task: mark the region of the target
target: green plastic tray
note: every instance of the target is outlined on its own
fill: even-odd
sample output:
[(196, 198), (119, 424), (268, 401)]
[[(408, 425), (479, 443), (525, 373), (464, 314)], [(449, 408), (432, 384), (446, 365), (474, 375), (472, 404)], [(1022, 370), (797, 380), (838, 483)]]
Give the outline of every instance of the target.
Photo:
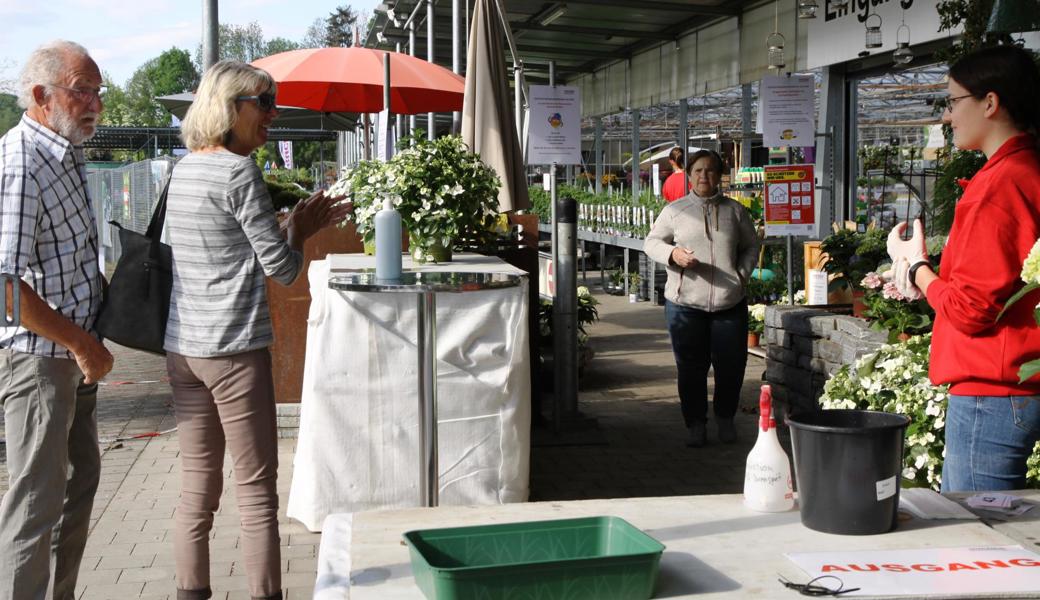
[(605, 516), (572, 519), (409, 531), (402, 535), (410, 550), (412, 570), (417, 584), (428, 600), (646, 600), (652, 596), (663, 545), (621, 518)]

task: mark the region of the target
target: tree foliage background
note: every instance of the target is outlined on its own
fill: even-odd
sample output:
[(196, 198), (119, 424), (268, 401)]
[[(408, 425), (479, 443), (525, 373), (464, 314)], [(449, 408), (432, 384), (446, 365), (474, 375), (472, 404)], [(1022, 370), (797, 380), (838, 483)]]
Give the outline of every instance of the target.
[[(107, 90), (103, 98), (105, 108), (100, 119), (103, 125), (133, 127), (166, 127), (171, 125), (172, 115), (155, 101), (155, 97), (195, 91), (201, 77), (202, 51), (200, 44), (192, 51), (174, 47), (142, 63), (126, 82), (116, 82), (108, 73), (102, 73)], [(285, 51), (313, 47), (348, 46), (354, 44), (354, 26), (361, 26), (359, 34), (363, 36), (370, 17), (348, 5), (341, 5), (323, 17), (316, 18), (301, 40), (293, 40), (281, 37), (266, 38), (258, 21), (243, 25), (220, 23), (218, 33), (220, 44), (219, 59), (233, 59), (248, 62)], [(15, 87), (18, 74), (9, 72), (13, 64), (0, 57), (0, 136), (21, 119), (22, 110), (16, 104)], [(298, 143), (294, 143), (294, 158), (297, 167), (308, 167), (319, 160), (320, 150), (318, 142)], [(137, 160), (145, 157), (145, 151), (118, 151), (114, 152), (92, 152), (92, 159)], [(258, 151), (258, 163), (282, 161), (273, 142)], [(325, 158), (329, 159), (333, 151), (326, 148)]]

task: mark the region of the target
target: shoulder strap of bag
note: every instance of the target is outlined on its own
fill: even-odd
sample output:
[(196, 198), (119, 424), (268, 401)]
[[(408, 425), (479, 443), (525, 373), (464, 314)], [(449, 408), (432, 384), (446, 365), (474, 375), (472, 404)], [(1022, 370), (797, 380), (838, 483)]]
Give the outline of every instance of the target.
[(153, 244), (157, 244), (160, 238), (165, 219), (166, 213), (168, 189), (172, 178), (172, 170), (171, 174), (167, 176), (166, 181), (158, 202), (154, 210), (148, 227), (145, 234), (152, 242)]

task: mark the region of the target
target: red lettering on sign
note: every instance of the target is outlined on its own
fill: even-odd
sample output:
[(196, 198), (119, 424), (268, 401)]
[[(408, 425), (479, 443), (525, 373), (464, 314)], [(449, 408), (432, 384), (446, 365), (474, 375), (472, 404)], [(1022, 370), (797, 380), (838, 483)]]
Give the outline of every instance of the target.
[(918, 571), (929, 572), (941, 571), (944, 569), (940, 566), (929, 564), (915, 564), (911, 565), (911, 569)]
[(894, 572), (909, 572), (911, 569), (903, 565), (895, 564), (885, 564), (881, 566), (887, 571)]
[(879, 571), (880, 569), (877, 565), (873, 564), (859, 565), (853, 564), (848, 565), (852, 570), (856, 571), (865, 572), (870, 572)]
[(824, 573), (838, 571), (842, 572), (846, 572), (849, 570), (837, 565), (824, 565), (820, 571)]
[(976, 567), (961, 563), (950, 563), (948, 567), (949, 571), (954, 572), (952, 571), (965, 570), (975, 570)]
[(1008, 561), (1013, 565), (1018, 566), (1033, 567), (1040, 566), (1040, 561), (1030, 559), (1022, 558), (1020, 559), (1012, 559)]

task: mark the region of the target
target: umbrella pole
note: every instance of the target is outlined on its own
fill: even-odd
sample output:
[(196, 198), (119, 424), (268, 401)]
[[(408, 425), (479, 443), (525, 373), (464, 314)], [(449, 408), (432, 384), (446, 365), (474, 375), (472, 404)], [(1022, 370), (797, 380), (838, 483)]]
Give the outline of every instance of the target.
[(362, 151), (364, 160), (371, 160), (371, 141), (369, 113), (363, 113), (362, 117), (363, 137), (363, 147)]

